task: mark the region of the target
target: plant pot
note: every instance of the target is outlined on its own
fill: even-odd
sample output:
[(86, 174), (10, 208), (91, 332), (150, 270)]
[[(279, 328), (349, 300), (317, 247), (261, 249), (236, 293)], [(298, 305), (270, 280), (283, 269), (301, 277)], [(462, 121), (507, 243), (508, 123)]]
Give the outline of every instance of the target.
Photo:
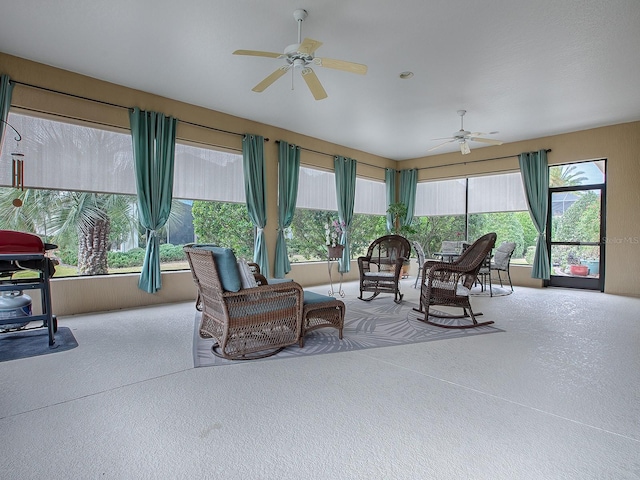
[(328, 255), (329, 259), (338, 259), (342, 258), (344, 247), (343, 245), (338, 245), (334, 246), (328, 246)]
[(408, 262), (404, 262), (402, 268), (401, 273), (401, 277), (404, 278), (408, 278), (409, 275), (410, 265)]
[(585, 265), (570, 265), (570, 271), (571, 275), (580, 276), (587, 276), (588, 274), (589, 268)]
[(588, 274), (594, 276), (599, 274), (599, 260), (581, 260), (581, 265), (584, 265), (588, 267)]

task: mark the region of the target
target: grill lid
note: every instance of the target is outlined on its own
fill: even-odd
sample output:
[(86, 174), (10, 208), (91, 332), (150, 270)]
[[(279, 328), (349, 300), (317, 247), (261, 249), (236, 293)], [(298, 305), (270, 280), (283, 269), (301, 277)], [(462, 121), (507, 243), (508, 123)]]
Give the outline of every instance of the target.
[(57, 247), (52, 244), (43, 244), (42, 240), (37, 235), (28, 233), (8, 230), (0, 230), (0, 254), (44, 254), (45, 251)]

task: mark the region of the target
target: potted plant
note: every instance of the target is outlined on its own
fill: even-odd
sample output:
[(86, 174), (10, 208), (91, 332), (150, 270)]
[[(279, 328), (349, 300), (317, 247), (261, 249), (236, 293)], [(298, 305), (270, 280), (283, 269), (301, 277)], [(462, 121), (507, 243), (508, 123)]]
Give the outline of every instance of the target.
[(404, 203), (399, 202), (399, 203), (390, 204), (386, 212), (387, 214), (392, 215), (394, 232), (397, 235), (401, 235), (407, 237), (408, 235), (415, 234), (416, 232), (415, 228), (410, 225), (402, 225), (402, 219), (406, 216), (408, 208)]
[(328, 218), (324, 226), (325, 230), (325, 241), (328, 251), (328, 256), (330, 259), (341, 258), (344, 246), (339, 243), (341, 237), (346, 229), (346, 225), (344, 221), (332, 220)]
[[(398, 202), (389, 205), (386, 213), (392, 216), (393, 222), (394, 233), (405, 237), (416, 233), (416, 229), (410, 225), (402, 225), (402, 221), (406, 215), (408, 210), (407, 206), (404, 203)], [(409, 266), (410, 264), (409, 259), (406, 259), (403, 265), (402, 276), (404, 277), (408, 276)]]

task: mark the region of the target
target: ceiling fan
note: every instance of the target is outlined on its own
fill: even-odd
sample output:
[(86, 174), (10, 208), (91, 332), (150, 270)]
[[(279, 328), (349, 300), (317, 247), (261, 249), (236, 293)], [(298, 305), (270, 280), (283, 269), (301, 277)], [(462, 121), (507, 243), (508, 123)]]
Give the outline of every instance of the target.
[(284, 59), (286, 63), (255, 86), (252, 90), (256, 92), (262, 92), (291, 69), (300, 71), (302, 77), (316, 100), (326, 99), (327, 94), (314, 71), (311, 65), (341, 70), (353, 73), (363, 74), (367, 73), (367, 65), (327, 58), (315, 57), (314, 53), (323, 43), (309, 38), (301, 39), (301, 24), (308, 15), (307, 11), (303, 9), (296, 9), (293, 15), (298, 24), (298, 43), (287, 46), (283, 54), (270, 52), (247, 50), (237, 50), (232, 53), (236, 55), (243, 55)]
[[(499, 140), (480, 137), (488, 134), (477, 132), (473, 133), (464, 129), (463, 122), (463, 118), (466, 113), (466, 110), (458, 110), (457, 112), (461, 119), (461, 127), (458, 132), (454, 132), (452, 137), (437, 138), (431, 140), (442, 140), (446, 139), (447, 141), (433, 147), (426, 151), (431, 151), (450, 143), (457, 142), (460, 144), (460, 150), (463, 155), (471, 153), (468, 141), (472, 141), (484, 143), (492, 145), (501, 145), (505, 142)], [(489, 132), (489, 134), (496, 134), (500, 132), (495, 131), (493, 132)]]

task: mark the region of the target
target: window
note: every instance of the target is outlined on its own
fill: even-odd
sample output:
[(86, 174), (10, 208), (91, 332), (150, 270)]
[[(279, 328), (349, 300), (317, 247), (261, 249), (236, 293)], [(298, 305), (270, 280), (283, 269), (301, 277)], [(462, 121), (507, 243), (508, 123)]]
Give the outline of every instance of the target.
[(419, 217), (426, 216), (464, 215), (466, 210), (466, 179), (455, 179), (451, 180), (431, 181), (418, 183), (416, 191), (416, 202), (414, 215)]
[[(17, 150), (24, 154), (24, 179), (26, 188), (92, 192), (103, 192), (115, 194), (136, 194), (132, 145), (130, 132), (118, 132), (61, 122), (48, 119), (10, 113), (8, 120), (22, 135), (22, 141), (16, 146), (13, 136), (6, 132), (0, 162), (4, 165), (11, 165), (10, 152)], [(12, 185), (10, 168), (1, 168), (0, 173), (0, 186), (8, 186)]]
[(428, 256), (440, 250), (442, 241), (473, 241), (485, 233), (494, 231), (498, 234), (497, 245), (504, 241), (514, 241), (517, 245), (513, 259), (525, 263), (525, 255), (529, 247), (534, 247), (537, 234), (529, 215), (520, 172), (511, 173), (419, 183), (417, 188), (414, 226), (418, 231), (416, 238), (422, 245)]
[(184, 239), (188, 238), (190, 228), (193, 233), (191, 241), (197, 241), (201, 243), (212, 243), (233, 249), (237, 257), (252, 259), (255, 235), (255, 229), (248, 215), (246, 203), (243, 168), (243, 159), (241, 154), (176, 143), (173, 196), (183, 200), (185, 207), (180, 209), (182, 221), (179, 227), (171, 218), (167, 225), (169, 232), (172, 227), (181, 229)]
[(441, 250), (441, 244), (443, 240), (460, 241), (465, 239), (466, 186), (466, 179), (454, 179), (450, 180), (432, 181), (418, 183), (416, 191), (416, 201), (413, 225), (417, 233), (411, 238), (418, 241), (422, 246), (427, 257), (432, 257), (434, 253)]
[(529, 261), (533, 258), (537, 233), (530, 218), (520, 172), (492, 175), (468, 178), (468, 238), (473, 240), (488, 232), (497, 232), (496, 246), (505, 241), (516, 242), (516, 247), (513, 256), (513, 261), (525, 263), (527, 248), (530, 252)]
[[(328, 222), (338, 219), (335, 180), (334, 173), (308, 167), (301, 166), (299, 180), (296, 212), (287, 236), (289, 256), (291, 262), (318, 261), (326, 261), (325, 232), (324, 225)], [(352, 259), (365, 252), (372, 239), (385, 234), (386, 191), (384, 182), (360, 178), (356, 178), (356, 194), (353, 218), (350, 231), (351, 249)]]
[(384, 182), (361, 178), (356, 178), (356, 195), (354, 207), (354, 214), (386, 215), (386, 186)]
[(243, 159), (241, 154), (227, 152), (207, 148), (192, 146), (181, 143), (176, 143), (173, 196), (176, 198), (219, 201), (246, 204), (246, 199), (244, 186)]
[(350, 235), (351, 243), (350, 247), (351, 253), (351, 258), (356, 258), (365, 254), (369, 246), (374, 239), (387, 234), (386, 227), (386, 186), (384, 182), (361, 178), (356, 178), (356, 195), (354, 207), (354, 215), (351, 226)]
[[(55, 276), (97, 274), (140, 271), (144, 254), (144, 234), (137, 219), (137, 201), (131, 136), (129, 132), (116, 131), (12, 113), (8, 120), (22, 135), (22, 140), (16, 147), (13, 135), (5, 135), (0, 172), (0, 228), (34, 232), (60, 247), (55, 253), (61, 261)], [(172, 212), (169, 221), (159, 233), (161, 241), (160, 253), (162, 270), (188, 268), (182, 250), (182, 244), (198, 239), (238, 248), (240, 254), (249, 257), (253, 251), (253, 228), (246, 213), (241, 155), (198, 147), (177, 144)], [(17, 148), (24, 156), (26, 190), (20, 191), (11, 188), (11, 167), (11, 152)], [(12, 199), (22, 196), (23, 206), (19, 209), (12, 206)], [(233, 235), (215, 226), (234, 224)]]

